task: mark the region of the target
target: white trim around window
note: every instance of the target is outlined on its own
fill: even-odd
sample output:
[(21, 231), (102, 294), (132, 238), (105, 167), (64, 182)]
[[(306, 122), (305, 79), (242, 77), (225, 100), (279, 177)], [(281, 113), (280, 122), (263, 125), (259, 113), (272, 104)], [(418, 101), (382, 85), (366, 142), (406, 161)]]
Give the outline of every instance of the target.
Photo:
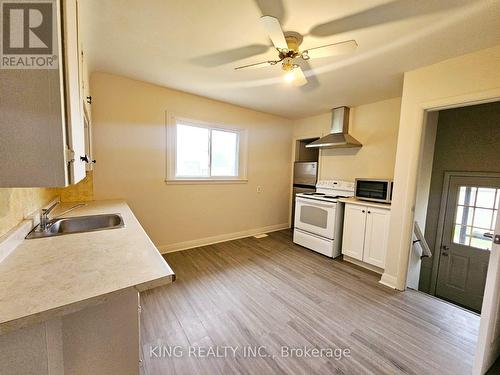
[[(195, 120), (170, 113), (166, 113), (166, 178), (165, 180), (167, 184), (222, 184), (247, 183), (248, 137), (248, 130), (218, 123), (213, 123), (205, 121)], [(235, 176), (179, 176), (177, 172), (177, 124), (207, 129), (211, 137), (212, 131), (223, 131), (237, 134), (236, 161), (237, 159), (237, 172)], [(209, 142), (209, 170), (211, 171), (212, 153), (210, 149), (211, 139)]]

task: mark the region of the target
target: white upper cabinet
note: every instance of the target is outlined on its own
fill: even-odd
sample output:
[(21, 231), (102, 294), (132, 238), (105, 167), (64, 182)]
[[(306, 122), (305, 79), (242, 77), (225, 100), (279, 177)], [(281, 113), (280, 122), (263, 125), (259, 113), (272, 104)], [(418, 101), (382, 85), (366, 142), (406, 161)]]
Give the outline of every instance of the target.
[(383, 269), (385, 266), (385, 260), (387, 249), (389, 228), (390, 208), (380, 208), (370, 205), (352, 204), (346, 203), (345, 209), (342, 245), (342, 253), (345, 255), (355, 259)]
[(69, 163), (70, 183), (74, 183), (84, 178), (86, 172), (85, 161), (79, 158), (85, 156), (85, 136), (84, 123), (82, 77), (80, 53), (80, 46), (78, 30), (78, 21), (77, 0), (63, 0), (63, 5), (64, 23), (63, 27), (64, 43), (65, 67), (65, 80), (66, 116), (68, 135), (68, 145), (74, 154), (74, 161)]
[[(81, 87), (80, 48), (78, 32), (77, 0), (54, 0), (47, 3), (27, 3), (18, 9), (8, 9), (11, 19), (8, 39), (10, 44), (2, 45), (0, 73), (0, 187), (51, 187), (66, 186), (80, 181), (85, 175), (86, 163), (80, 158), (85, 156), (85, 138), (83, 100)], [(20, 19), (34, 17), (33, 24), (41, 24), (38, 28), (31, 29), (22, 22), (16, 25), (16, 17)], [(29, 34), (29, 38), (24, 38), (23, 33)], [(3, 7), (2, 12), (8, 11)]]

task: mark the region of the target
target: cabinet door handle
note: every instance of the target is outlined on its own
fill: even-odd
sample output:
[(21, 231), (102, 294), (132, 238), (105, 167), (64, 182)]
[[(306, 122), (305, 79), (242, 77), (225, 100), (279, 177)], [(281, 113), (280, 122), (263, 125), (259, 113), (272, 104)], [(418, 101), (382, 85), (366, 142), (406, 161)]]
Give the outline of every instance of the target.
[(90, 163), (94, 163), (95, 165), (96, 161), (97, 160), (89, 160), (88, 156), (86, 155), (82, 156), (80, 158), (81, 162), (82, 161), (89, 164)]
[(362, 210), (362, 213), (365, 213), (365, 210)]
[(368, 211), (368, 214), (371, 214), (371, 211)]

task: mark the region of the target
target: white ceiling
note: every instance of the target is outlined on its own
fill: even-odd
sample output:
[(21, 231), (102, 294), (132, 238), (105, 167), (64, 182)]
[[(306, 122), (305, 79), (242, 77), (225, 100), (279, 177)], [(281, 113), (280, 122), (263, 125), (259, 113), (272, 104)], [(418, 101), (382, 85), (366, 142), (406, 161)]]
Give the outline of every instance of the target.
[[(259, 0), (82, 0), (81, 5), (81, 27), (90, 71), (105, 71), (291, 118), (296, 118), (324, 112), (333, 107), (343, 105), (354, 106), (401, 95), (403, 72), (500, 43), (500, 0), (307, 0)], [(263, 11), (279, 16), (284, 30), (296, 31), (304, 35), (302, 49), (355, 38), (359, 46), (354, 54), (310, 61), (311, 70), (305, 71), (311, 83), (301, 88), (293, 87), (283, 81), (280, 66), (244, 71), (234, 71), (233, 67), (276, 58), (276, 50), (267, 47), (271, 43), (259, 21)], [(258, 55), (220, 65), (215, 63), (242, 52), (253, 51)], [(318, 36), (330, 30), (330, 26), (340, 28), (342, 33), (328, 36)], [(333, 20), (338, 20), (329, 26), (313, 27)], [(392, 21), (393, 15), (400, 19)], [(241, 48), (235, 52), (226, 51)]]

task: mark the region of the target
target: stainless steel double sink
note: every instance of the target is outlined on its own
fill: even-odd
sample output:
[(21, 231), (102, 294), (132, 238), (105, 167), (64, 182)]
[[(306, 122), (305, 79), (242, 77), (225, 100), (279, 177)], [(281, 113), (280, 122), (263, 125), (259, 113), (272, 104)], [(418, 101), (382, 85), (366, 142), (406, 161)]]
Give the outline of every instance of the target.
[(98, 215), (80, 216), (74, 217), (53, 219), (47, 223), (47, 228), (43, 232), (37, 225), (26, 237), (26, 239), (32, 239), (50, 237), (76, 233), (80, 233), (104, 230), (115, 229), (124, 227), (124, 221), (120, 214), (100, 214)]

